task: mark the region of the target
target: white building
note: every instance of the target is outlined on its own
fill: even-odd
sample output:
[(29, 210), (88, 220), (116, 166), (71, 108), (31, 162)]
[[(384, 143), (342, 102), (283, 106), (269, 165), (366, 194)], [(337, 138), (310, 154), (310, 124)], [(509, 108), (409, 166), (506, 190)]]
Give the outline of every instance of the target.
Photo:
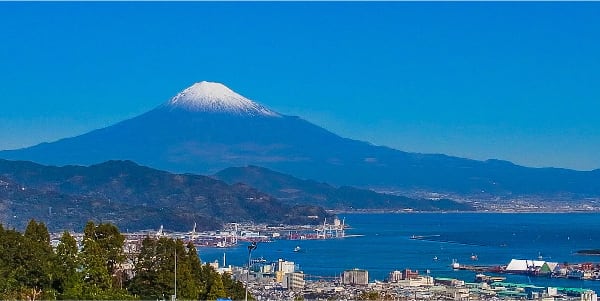
[(397, 281), (397, 283), (403, 286), (410, 287), (422, 287), (433, 286), (434, 284), (434, 278), (430, 276), (418, 276), (420, 277), (411, 278)]
[(594, 291), (590, 290), (588, 291), (586, 291), (581, 294), (581, 301), (596, 301), (598, 300), (597, 295)]
[(304, 289), (305, 284), (304, 275), (302, 272), (296, 272), (292, 273), (286, 273), (283, 278), (282, 285), (282, 287), (287, 289), (294, 290), (300, 290)]
[(403, 280), (403, 275), (401, 271), (395, 270), (388, 274), (388, 282), (398, 282), (401, 280)]
[(291, 273), (295, 272), (295, 266), (294, 262), (288, 261), (281, 259), (279, 259), (278, 262), (278, 266), (277, 271), (283, 272), (284, 274), (287, 273)]
[(545, 261), (537, 260), (528, 260), (516, 259), (512, 259), (511, 261), (506, 268), (506, 271), (521, 272), (530, 271), (528, 270), (538, 269), (542, 267), (544, 265)]
[(288, 261), (281, 259), (279, 259), (277, 265), (277, 269), (275, 273), (276, 281), (280, 283), (283, 283), (284, 279), (284, 275), (290, 273), (294, 273), (295, 271), (295, 266), (294, 262)]

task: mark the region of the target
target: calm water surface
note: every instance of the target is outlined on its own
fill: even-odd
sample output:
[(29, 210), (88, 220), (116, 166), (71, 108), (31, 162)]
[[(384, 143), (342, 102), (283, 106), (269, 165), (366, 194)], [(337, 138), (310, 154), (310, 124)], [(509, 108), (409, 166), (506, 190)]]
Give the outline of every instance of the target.
[[(541, 255), (547, 261), (575, 263), (582, 262), (600, 262), (600, 257), (576, 256), (575, 251), (582, 249), (600, 248), (600, 214), (575, 213), (547, 214), (454, 213), (416, 213), (412, 214), (339, 214), (351, 227), (345, 234), (358, 236), (341, 239), (292, 241), (282, 240), (259, 244), (252, 257), (263, 257), (269, 261), (281, 258), (293, 261), (308, 275), (337, 276), (346, 269), (359, 268), (368, 270), (371, 281), (384, 279), (390, 271), (408, 268), (424, 273), (428, 270), (433, 277), (453, 277), (473, 282), (475, 273), (467, 271), (453, 271), (449, 266), (454, 258), (461, 264), (494, 265), (505, 265), (512, 259), (536, 259)], [(590, 281), (542, 278), (511, 275), (506, 275), (509, 281), (547, 286), (590, 288), (600, 292), (600, 281)], [(225, 252), (227, 257), (227, 264), (242, 265), (247, 261), (247, 246), (241, 243), (239, 247), (226, 249), (208, 248), (198, 249), (203, 262), (221, 261)], [(429, 237), (427, 241), (410, 239), (412, 235)], [(293, 253), (293, 248), (299, 245), (304, 252)], [(477, 262), (470, 259), (474, 254), (478, 257)]]

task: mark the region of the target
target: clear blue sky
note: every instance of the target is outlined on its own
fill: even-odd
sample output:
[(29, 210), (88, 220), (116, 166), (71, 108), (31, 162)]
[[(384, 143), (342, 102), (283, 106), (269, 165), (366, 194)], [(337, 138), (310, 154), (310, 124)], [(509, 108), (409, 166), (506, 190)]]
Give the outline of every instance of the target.
[(600, 2), (564, 3), (515, 2), (485, 3), (462, 2), (298, 3), (233, 3), (229, 2), (131, 3), (26, 3), (1, 2), (0, 10), (0, 149), (17, 148), (79, 134), (138, 115), (159, 105), (192, 83), (204, 80), (222, 82), (239, 93), (281, 113), (300, 116), (343, 136), (414, 152), (441, 153), (477, 159), (498, 158), (529, 166), (553, 166), (589, 170), (600, 166)]

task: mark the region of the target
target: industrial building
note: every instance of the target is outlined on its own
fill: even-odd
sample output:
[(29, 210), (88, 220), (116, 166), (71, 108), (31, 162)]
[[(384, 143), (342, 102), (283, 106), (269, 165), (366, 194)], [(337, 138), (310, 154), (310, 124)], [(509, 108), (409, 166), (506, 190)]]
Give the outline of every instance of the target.
[(283, 276), (282, 287), (286, 289), (295, 290), (300, 290), (304, 289), (305, 284), (304, 275), (302, 272), (293, 272), (291, 273), (287, 273)]
[(343, 284), (352, 285), (368, 285), (369, 281), (368, 271), (367, 270), (355, 269), (349, 270), (344, 271), (342, 275), (342, 282)]

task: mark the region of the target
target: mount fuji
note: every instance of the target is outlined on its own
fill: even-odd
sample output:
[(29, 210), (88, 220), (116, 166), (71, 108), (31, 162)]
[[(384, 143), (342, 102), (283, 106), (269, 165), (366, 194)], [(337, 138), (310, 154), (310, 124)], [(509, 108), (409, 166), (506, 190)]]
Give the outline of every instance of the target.
[(204, 81), (195, 84), (187, 88), (178, 94), (164, 105), (168, 108), (177, 108), (185, 111), (196, 112), (225, 113), (241, 116), (262, 116), (281, 117), (281, 115), (266, 108), (238, 94), (222, 84)]
[(210, 174), (229, 167), (253, 165), (262, 166), (299, 177), (328, 182), (337, 185), (348, 185), (468, 194), (512, 195), (517, 194), (553, 194), (600, 195), (600, 170), (586, 172), (551, 168), (529, 168), (498, 160), (479, 161), (435, 154), (409, 153), (360, 141), (343, 138), (299, 117), (285, 115), (271, 110), (233, 91), (220, 83), (199, 82), (186, 89), (153, 110), (128, 120), (78, 136), (17, 150), (0, 151), (0, 158), (16, 160), (29, 160), (44, 164), (61, 165), (89, 165), (111, 160), (132, 160), (140, 164), (174, 172)]

